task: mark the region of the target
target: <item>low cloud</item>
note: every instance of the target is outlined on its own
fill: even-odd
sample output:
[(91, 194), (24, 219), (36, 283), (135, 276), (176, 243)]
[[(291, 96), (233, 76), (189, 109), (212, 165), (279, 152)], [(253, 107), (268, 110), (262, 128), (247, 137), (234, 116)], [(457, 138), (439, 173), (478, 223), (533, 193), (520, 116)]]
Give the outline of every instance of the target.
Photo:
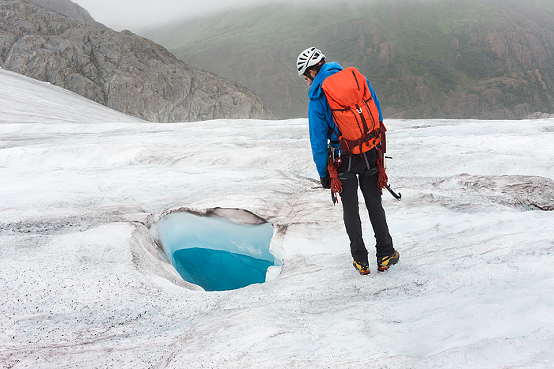
[[(195, 0), (190, 1), (164, 0), (153, 1), (149, 0), (72, 0), (88, 11), (95, 20), (115, 30), (129, 29), (133, 31), (173, 22), (181, 19), (192, 18), (213, 13), (244, 7), (250, 7), (284, 3), (295, 4), (298, 0), (205, 0), (201, 1)], [(315, 0), (307, 0), (314, 3), (316, 4)]]

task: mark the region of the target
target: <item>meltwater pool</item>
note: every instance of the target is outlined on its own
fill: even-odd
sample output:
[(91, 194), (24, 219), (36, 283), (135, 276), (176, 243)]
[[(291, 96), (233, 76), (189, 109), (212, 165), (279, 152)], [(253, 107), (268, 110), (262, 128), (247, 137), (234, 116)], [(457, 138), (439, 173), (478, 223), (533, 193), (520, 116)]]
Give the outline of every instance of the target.
[(199, 286), (208, 291), (215, 291), (232, 290), (245, 287), (252, 284), (265, 282), (268, 267), (281, 265), (280, 261), (273, 256), (269, 250), (271, 240), (273, 236), (273, 227), (270, 223), (254, 224), (242, 224), (221, 217), (196, 215), (189, 212), (176, 212), (164, 216), (157, 223), (157, 230), (165, 252), (173, 265), (184, 280)]

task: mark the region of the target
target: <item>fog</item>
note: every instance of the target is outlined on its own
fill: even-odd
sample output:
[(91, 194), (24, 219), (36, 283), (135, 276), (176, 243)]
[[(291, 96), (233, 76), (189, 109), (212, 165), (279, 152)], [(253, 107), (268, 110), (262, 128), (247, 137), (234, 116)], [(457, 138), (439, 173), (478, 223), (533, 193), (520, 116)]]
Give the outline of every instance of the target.
[[(156, 1), (142, 0), (71, 0), (87, 10), (95, 20), (117, 31), (128, 29), (135, 32), (184, 19), (188, 19), (230, 10), (284, 4), (296, 6), (304, 12), (309, 11), (310, 7), (318, 7), (327, 5), (349, 7), (354, 11), (357, 5), (380, 0), (304, 0), (300, 1), (296, 0), (205, 0), (201, 1), (193, 0), (160, 0)], [(416, 0), (420, 3), (439, 2), (445, 0)], [(547, 2), (552, 0), (541, 0)]]
[[(73, 0), (87, 10), (95, 20), (115, 30), (120, 31), (124, 29), (135, 31), (175, 21), (233, 9), (283, 3), (294, 4), (298, 2), (294, 0), (237, 0), (233, 1), (221, 0), (207, 0), (203, 1), (191, 0), (180, 1), (174, 0), (160, 0), (156, 1), (144, 0)], [(303, 1), (303, 5), (310, 2), (316, 2), (313, 0)]]

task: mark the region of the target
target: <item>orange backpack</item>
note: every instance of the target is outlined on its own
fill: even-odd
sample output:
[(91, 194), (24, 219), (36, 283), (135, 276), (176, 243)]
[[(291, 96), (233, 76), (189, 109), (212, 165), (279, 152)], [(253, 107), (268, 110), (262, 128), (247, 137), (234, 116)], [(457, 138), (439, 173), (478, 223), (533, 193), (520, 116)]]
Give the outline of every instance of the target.
[[(340, 131), (341, 135), (336, 132), (342, 152), (348, 154), (359, 154), (370, 150), (380, 143), (383, 135), (382, 147), (384, 143), (384, 133), (386, 129), (379, 119), (379, 111), (373, 99), (365, 77), (355, 68), (349, 67), (326, 78), (322, 85), (328, 101), (335, 123)], [(386, 149), (381, 147), (383, 155)]]
[[(386, 140), (385, 136), (386, 128), (379, 118), (379, 112), (365, 78), (357, 69), (349, 67), (326, 78), (322, 85), (332, 112), (333, 119), (340, 132), (335, 132), (338, 138), (341, 151), (347, 155), (358, 154), (369, 151), (379, 145), (378, 149), (379, 153), (377, 161), (378, 175), (377, 185), (381, 190), (386, 188), (398, 201), (402, 194), (396, 194), (389, 186), (384, 164), (384, 155), (386, 151)], [(342, 184), (338, 177), (338, 168), (340, 164), (340, 157), (328, 161), (328, 169), (331, 180), (331, 187), (333, 203), (339, 200), (337, 194), (342, 192)]]

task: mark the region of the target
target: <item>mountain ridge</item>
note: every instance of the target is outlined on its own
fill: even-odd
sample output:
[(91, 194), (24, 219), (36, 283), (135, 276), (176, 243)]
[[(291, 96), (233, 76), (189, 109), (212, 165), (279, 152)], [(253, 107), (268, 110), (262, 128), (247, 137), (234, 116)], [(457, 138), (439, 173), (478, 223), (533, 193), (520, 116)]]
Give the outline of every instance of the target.
[(28, 0), (34, 3), (39, 5), (44, 8), (55, 11), (72, 19), (85, 23), (91, 23), (101, 25), (101, 24), (95, 21), (88, 11), (76, 3), (75, 3), (70, 0)]
[(274, 115), (252, 92), (237, 83), (187, 65), (161, 46), (129, 31), (116, 32), (96, 22), (82, 22), (71, 17), (71, 9), (63, 9), (67, 5), (76, 4), (63, 0), (57, 2), (62, 9), (50, 10), (30, 1), (8, 0), (0, 2), (0, 13), (3, 18), (0, 28), (0, 67), (42, 81), (48, 82), (76, 93), (108, 107), (135, 117), (154, 122), (174, 122), (229, 118), (238, 119), (254, 118), (273, 119)]
[(249, 10), (231, 11), (141, 32), (146, 36), (165, 46), (186, 63), (208, 70), (240, 83), (253, 91), (277, 114), (285, 118), (305, 116), (307, 100), (305, 86), (294, 70), (294, 63), (298, 54), (308, 46), (318, 46), (332, 60), (344, 66), (354, 66), (367, 76), (378, 94), (385, 116), (391, 118), (442, 118), (519, 119), (538, 111), (554, 114), (554, 4), (541, 0), (522, 1), (518, 0), (482, 0), (442, 1), (392, 0), (388, 2), (352, 3), (305, 8), (300, 6), (274, 5)]

